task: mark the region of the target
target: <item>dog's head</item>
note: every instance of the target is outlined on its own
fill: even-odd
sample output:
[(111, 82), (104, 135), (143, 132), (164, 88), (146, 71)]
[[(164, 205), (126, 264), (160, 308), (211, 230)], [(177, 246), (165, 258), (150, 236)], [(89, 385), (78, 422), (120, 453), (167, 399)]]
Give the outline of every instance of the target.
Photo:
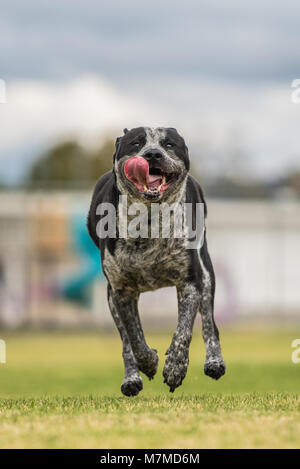
[(125, 129), (123, 137), (118, 137), (116, 141), (116, 151), (114, 155), (114, 170), (116, 174), (117, 184), (121, 193), (130, 195), (135, 198), (146, 199), (156, 201), (163, 198), (167, 199), (178, 191), (185, 181), (189, 168), (189, 159), (188, 150), (183, 139), (174, 128), (160, 128), (139, 127), (129, 130)]

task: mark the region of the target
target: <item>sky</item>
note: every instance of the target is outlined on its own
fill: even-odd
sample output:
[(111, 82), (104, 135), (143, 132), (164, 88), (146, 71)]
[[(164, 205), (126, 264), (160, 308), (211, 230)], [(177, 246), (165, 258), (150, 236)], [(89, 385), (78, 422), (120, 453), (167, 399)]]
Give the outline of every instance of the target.
[(107, 135), (122, 135), (122, 128), (143, 125), (176, 127), (186, 140), (194, 165), (207, 176), (222, 172), (268, 178), (279, 176), (286, 168), (299, 166), (299, 141), (300, 105), (292, 101), (292, 82), (300, 77), (300, 3), (296, 1), (274, 2), (265, 0), (187, 1), (85, 0), (3, 0), (0, 6), (0, 79), (6, 83), (6, 104), (0, 102), (0, 180), (13, 183), (22, 179), (34, 159), (52, 144), (65, 138), (78, 137), (85, 145), (98, 142)]

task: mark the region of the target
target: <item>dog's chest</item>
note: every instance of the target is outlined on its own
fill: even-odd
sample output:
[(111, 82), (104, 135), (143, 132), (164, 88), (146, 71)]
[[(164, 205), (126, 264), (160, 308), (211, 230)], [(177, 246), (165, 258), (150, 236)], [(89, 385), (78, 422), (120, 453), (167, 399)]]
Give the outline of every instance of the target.
[(171, 238), (145, 239), (140, 238), (136, 239), (118, 239), (113, 256), (106, 250), (103, 263), (104, 270), (112, 286), (117, 289), (132, 289), (139, 292), (154, 290), (158, 288), (180, 284), (188, 269), (188, 256), (187, 251), (184, 245), (183, 239)]

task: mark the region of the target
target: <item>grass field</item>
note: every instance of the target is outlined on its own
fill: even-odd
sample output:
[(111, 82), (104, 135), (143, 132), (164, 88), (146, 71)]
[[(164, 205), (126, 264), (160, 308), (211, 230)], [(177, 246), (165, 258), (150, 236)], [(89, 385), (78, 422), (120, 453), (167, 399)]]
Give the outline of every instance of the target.
[(122, 397), (119, 390), (123, 377), (120, 340), (117, 334), (105, 335), (94, 333), (1, 333), (0, 337), (6, 341), (8, 363), (0, 365), (0, 448), (171, 448), (210, 448), (271, 447), (300, 448), (300, 366), (291, 362), (291, 341), (300, 337), (300, 330), (277, 330), (247, 331), (239, 329), (226, 329), (222, 331), (223, 354), (227, 364), (227, 374), (218, 383), (203, 375), (204, 348), (199, 331), (195, 331), (191, 349), (189, 372), (183, 386), (170, 395), (161, 377), (165, 351), (171, 339), (171, 334), (147, 334), (148, 344), (159, 350), (160, 364), (158, 373), (152, 382), (144, 377), (144, 390), (135, 398)]

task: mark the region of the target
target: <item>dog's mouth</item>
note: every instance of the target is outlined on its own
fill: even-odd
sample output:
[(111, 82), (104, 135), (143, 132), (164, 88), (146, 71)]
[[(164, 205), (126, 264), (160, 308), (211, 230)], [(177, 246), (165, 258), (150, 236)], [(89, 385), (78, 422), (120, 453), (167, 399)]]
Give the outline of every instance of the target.
[(175, 179), (177, 174), (173, 173), (167, 173), (158, 168), (149, 168), (149, 180), (147, 184), (143, 186), (143, 190), (145, 191), (152, 192), (150, 191), (164, 192)]
[(126, 161), (124, 168), (124, 172), (127, 179), (132, 182), (139, 191), (146, 196), (155, 197), (162, 193), (176, 180), (177, 176), (175, 172), (168, 173), (159, 168), (149, 168), (148, 161), (141, 157), (135, 156)]

